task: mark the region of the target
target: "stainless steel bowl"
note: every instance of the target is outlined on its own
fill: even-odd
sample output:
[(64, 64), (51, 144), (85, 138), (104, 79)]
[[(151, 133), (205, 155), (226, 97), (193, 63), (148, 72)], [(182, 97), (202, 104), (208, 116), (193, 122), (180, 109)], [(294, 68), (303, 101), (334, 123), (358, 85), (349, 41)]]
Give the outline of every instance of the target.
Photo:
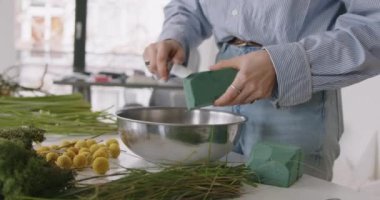
[(122, 140), (127, 146), (132, 151), (146, 160), (156, 163), (173, 164), (185, 164), (209, 161), (213, 161), (219, 159), (231, 151), (234, 140), (238, 132), (239, 127), (246, 119), (242, 116), (222, 111), (201, 109), (188, 111), (186, 108), (160, 107), (140, 107), (138, 108), (131, 108), (117, 112), (118, 131)]

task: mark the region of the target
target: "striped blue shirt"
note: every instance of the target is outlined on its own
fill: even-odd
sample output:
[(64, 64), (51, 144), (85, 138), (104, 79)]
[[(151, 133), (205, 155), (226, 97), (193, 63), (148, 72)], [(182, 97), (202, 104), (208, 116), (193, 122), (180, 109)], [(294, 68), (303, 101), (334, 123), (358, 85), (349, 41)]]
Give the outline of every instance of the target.
[(172, 0), (165, 8), (165, 20), (160, 40), (171, 39), (179, 41), (186, 50), (197, 47), (202, 41), (214, 34), (218, 42), (225, 42), (235, 37), (248, 41), (254, 41), (263, 45), (270, 55), (276, 71), (278, 89), (276, 97), (279, 106), (290, 106), (299, 104), (309, 100), (313, 92), (324, 90), (338, 89), (374, 76), (380, 73), (380, 0)]

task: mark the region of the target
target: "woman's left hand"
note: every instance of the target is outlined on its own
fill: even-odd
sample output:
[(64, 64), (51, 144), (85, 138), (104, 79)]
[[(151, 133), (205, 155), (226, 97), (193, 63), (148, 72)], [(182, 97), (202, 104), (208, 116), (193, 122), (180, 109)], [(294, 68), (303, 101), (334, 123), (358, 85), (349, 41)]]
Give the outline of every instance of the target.
[(256, 100), (270, 97), (272, 95), (272, 91), (276, 83), (276, 76), (275, 69), (268, 53), (266, 50), (261, 50), (230, 59), (221, 61), (210, 67), (211, 70), (218, 70), (224, 68), (234, 68), (238, 70), (238, 72), (233, 82), (223, 95), (214, 102), (214, 106), (219, 106), (236, 105), (243, 104), (252, 103)]

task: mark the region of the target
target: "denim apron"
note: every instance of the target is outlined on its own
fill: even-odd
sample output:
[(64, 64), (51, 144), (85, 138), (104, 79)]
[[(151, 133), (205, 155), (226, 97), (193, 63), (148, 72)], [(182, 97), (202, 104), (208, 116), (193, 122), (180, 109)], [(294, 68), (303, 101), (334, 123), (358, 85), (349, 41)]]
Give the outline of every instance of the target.
[[(235, 106), (218, 108), (243, 115), (247, 118), (241, 129), (236, 143), (234, 149), (235, 152), (243, 154), (247, 158), (249, 157), (252, 147), (260, 141), (264, 141), (296, 145), (302, 148), (305, 154), (304, 161), (304, 172), (310, 175), (318, 177), (327, 180), (332, 180), (332, 170), (334, 161), (339, 154), (339, 145), (338, 141), (343, 130), (341, 100), (339, 90), (315, 92), (310, 101), (296, 106), (281, 108), (276, 108), (270, 100), (258, 100), (252, 104), (239, 105)], [(222, 44), (219, 49), (217, 61), (228, 59), (262, 49), (258, 47), (239, 47), (227, 44)]]

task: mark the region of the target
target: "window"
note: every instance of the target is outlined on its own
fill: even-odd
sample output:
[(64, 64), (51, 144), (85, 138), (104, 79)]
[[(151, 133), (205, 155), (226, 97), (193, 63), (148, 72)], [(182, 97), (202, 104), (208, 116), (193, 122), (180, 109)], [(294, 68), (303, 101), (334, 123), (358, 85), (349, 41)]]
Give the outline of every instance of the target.
[(67, 93), (71, 91), (70, 87), (56, 86), (52, 84), (52, 80), (61, 76), (72, 72), (73, 50), (74, 21), (75, 15), (75, 0), (15, 0), (16, 18), (16, 23), (15, 27), (16, 37), (15, 45), (18, 52), (18, 62), (22, 68), (20, 76), (21, 84), (31, 87), (39, 85), (43, 76), (45, 65), (48, 65), (48, 74), (45, 78), (44, 83), (44, 89), (54, 93)]
[[(142, 56), (144, 48), (150, 43), (156, 40), (161, 30), (164, 17), (163, 12), (163, 8), (169, 0), (88, 0), (87, 7), (87, 26), (86, 49), (86, 71), (94, 72), (105, 71), (120, 72), (132, 75), (136, 70), (147, 72)], [(133, 104), (148, 105), (151, 91), (148, 89), (137, 89), (109, 88), (93, 87), (92, 93), (93, 93), (92, 99), (93, 105), (97, 108), (109, 108), (109, 100), (113, 106), (109, 111), (113, 112), (117, 110), (125, 104)]]
[[(161, 28), (163, 20), (163, 14), (162, 10), (169, 0), (88, 0), (87, 7), (86, 65), (86, 71), (95, 72), (102, 71), (123, 72), (130, 74), (137, 70), (144, 70), (142, 55), (144, 47), (151, 42), (156, 40)], [(51, 80), (70, 74), (73, 70), (75, 7), (75, 0), (16, 0), (16, 47), (18, 51), (19, 62), (23, 69), (21, 74), (24, 85), (37, 85), (36, 74), (43, 74), (45, 63), (50, 67), (45, 82), (47, 90), (53, 93), (70, 93), (71, 88), (53, 85)]]
[(106, 70), (133, 73), (132, 70), (140, 70), (144, 69), (142, 54), (145, 47), (151, 42), (156, 40), (160, 32), (164, 17), (163, 12), (163, 8), (169, 0), (88, 0), (87, 23), (86, 60), (87, 70), (92, 71)]

